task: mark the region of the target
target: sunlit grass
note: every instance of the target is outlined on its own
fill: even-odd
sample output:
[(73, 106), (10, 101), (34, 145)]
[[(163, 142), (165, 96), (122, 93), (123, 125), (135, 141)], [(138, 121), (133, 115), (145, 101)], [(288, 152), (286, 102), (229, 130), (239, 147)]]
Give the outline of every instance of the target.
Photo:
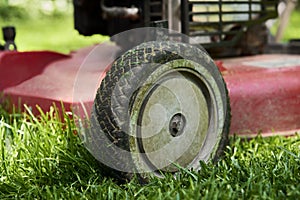
[[(1, 157), (0, 164), (0, 197), (13, 198), (19, 197), (34, 198), (34, 197), (53, 198), (58, 195), (64, 198), (60, 193), (66, 190), (64, 196), (73, 190), (77, 190), (82, 192), (87, 185), (92, 183), (101, 177), (97, 163), (83, 146), (79, 138), (76, 134), (76, 127), (72, 118), (65, 114), (65, 122), (63, 123), (56, 109), (52, 108), (48, 113), (43, 113), (38, 117), (33, 116), (29, 109), (24, 113), (16, 113), (1, 117), (0, 124), (0, 153)], [(54, 189), (57, 192), (52, 193)]]
[(297, 199), (300, 195), (300, 134), (290, 138), (280, 137), (263, 138), (259, 136), (251, 140), (243, 140), (238, 137), (230, 137), (230, 144), (226, 149), (224, 157), (215, 165), (211, 163), (206, 164), (202, 163), (202, 168), (199, 172), (183, 170), (176, 177), (166, 174), (166, 179), (152, 177), (147, 185), (142, 185), (136, 180), (121, 185), (103, 174), (97, 162), (85, 148), (77, 134), (77, 130), (71, 113), (65, 113), (63, 123), (56, 109), (52, 108), (48, 113), (41, 112), (39, 117), (33, 116), (29, 110), (25, 113), (3, 115), (0, 122), (0, 199), (24, 198), (29, 199), (163, 199)]

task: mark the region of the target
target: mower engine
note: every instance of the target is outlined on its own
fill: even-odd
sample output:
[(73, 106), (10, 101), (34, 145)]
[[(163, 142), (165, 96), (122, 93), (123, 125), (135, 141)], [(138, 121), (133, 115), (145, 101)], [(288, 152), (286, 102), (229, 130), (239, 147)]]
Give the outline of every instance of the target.
[[(269, 33), (264, 23), (269, 19), (277, 17), (277, 0), (262, 1), (258, 0), (247, 1), (241, 0), (236, 1), (208, 0), (204, 1), (190, 0), (147, 0), (143, 1), (133, 0), (120, 1), (92, 0), (74, 0), (75, 12), (75, 28), (83, 35), (101, 34), (111, 36), (124, 31), (135, 28), (151, 26), (155, 21), (168, 20), (168, 28), (187, 35), (191, 38), (193, 38), (193, 42), (204, 46), (212, 57), (222, 57), (259, 54), (263, 52), (268, 40)], [(117, 43), (122, 45), (122, 41), (115, 39)]]

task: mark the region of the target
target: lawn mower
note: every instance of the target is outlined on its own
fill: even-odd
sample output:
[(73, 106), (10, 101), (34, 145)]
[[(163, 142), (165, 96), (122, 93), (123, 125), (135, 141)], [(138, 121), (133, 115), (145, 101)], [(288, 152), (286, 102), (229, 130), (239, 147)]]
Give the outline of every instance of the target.
[[(152, 175), (163, 176), (164, 171), (174, 173), (187, 168), (197, 170), (201, 168), (201, 162), (215, 161), (221, 156), (228, 141), (228, 133), (237, 134), (244, 137), (254, 137), (259, 133), (265, 136), (276, 134), (291, 135), (300, 130), (300, 42), (296, 39), (287, 44), (270, 43), (270, 34), (264, 23), (268, 20), (278, 17), (276, 0), (206, 0), (202, 1), (196, 0), (127, 0), (121, 1), (109, 0), (73, 0), (75, 28), (79, 33), (87, 36), (95, 34), (110, 35), (112, 42), (82, 49), (67, 55), (47, 51), (31, 52), (4, 51), (0, 53), (0, 89), (15, 105), (26, 104), (32, 107), (32, 113), (39, 114), (36, 105), (47, 111), (54, 104), (59, 108), (72, 111), (79, 119), (80, 134), (86, 146), (107, 172), (118, 178), (127, 180), (137, 175), (142, 181)], [(16, 49), (12, 39), (14, 34), (10, 34), (9, 45), (6, 49)]]

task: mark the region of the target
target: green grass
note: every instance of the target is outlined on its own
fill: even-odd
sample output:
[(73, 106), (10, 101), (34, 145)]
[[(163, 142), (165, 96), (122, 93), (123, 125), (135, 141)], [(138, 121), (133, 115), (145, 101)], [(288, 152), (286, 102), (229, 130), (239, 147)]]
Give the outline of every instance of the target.
[[(230, 144), (226, 150), (225, 156), (216, 165), (203, 163), (200, 172), (189, 172), (184, 170), (174, 178), (171, 174), (162, 179), (153, 177), (147, 185), (142, 186), (136, 180), (123, 184), (118, 184), (110, 178), (103, 175), (97, 163), (84, 147), (76, 133), (76, 127), (69, 114), (65, 114), (63, 123), (54, 108), (49, 113), (42, 113), (40, 117), (33, 116), (30, 112), (19, 114), (7, 114), (0, 120), (0, 199), (10, 199), (14, 198), (37, 199), (297, 199), (300, 195), (300, 134), (290, 138), (278, 137), (263, 138), (259, 136), (251, 140), (242, 141), (240, 137), (231, 137)], [(2, 109), (3, 114), (6, 111)]]

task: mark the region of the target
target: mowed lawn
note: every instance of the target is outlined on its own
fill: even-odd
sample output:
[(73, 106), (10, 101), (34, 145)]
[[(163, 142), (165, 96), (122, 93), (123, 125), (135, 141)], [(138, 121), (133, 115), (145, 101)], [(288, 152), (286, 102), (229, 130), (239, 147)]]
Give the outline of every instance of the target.
[[(136, 180), (121, 184), (104, 174), (96, 161), (84, 147), (78, 135), (74, 134), (77, 128), (70, 113), (64, 113), (64, 121), (54, 108), (48, 113), (43, 113), (38, 117), (33, 116), (29, 109), (23, 113), (8, 113), (6, 103), (1, 103), (0, 108), (0, 199), (154, 199), (242, 199), (299, 199), (300, 195), (300, 135), (296, 133), (295, 137), (277, 137), (263, 138), (259, 135), (255, 139), (247, 140), (232, 135), (223, 157), (217, 164), (210, 163), (206, 164), (202, 163), (201, 171), (188, 171), (183, 169), (175, 177), (169, 174), (163, 179), (154, 177), (150, 179), (148, 184), (142, 185)], [(52, 50), (64, 53), (107, 40), (107, 37), (95, 36), (88, 38), (81, 36), (74, 30), (71, 16), (56, 18), (46, 18), (27, 21), (18, 20), (13, 22), (6, 22), (0, 21), (0, 26), (14, 24), (17, 29), (17, 37), (16, 42), (20, 51), (35, 50)], [(299, 37), (299, 12), (292, 16), (290, 24), (284, 39)]]

